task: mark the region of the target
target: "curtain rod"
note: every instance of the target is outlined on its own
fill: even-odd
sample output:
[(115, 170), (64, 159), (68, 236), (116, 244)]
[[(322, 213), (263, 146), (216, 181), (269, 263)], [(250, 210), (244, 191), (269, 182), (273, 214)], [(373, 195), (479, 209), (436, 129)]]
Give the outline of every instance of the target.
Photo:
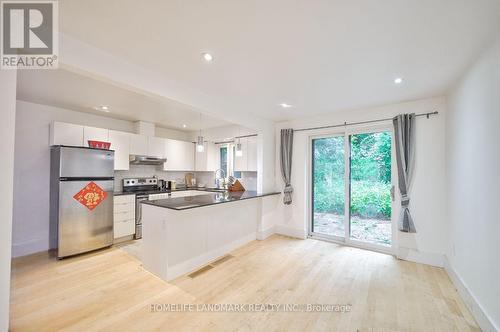
[[(345, 122), (342, 124), (317, 127), (306, 128), (294, 129), (295, 132), (305, 131), (316, 130), (331, 128), (343, 127), (348, 126), (356, 125), (365, 124), (388, 121), (394, 119), (392, 118), (383, 118), (385, 119), (367, 120), (369, 121), (353, 122), (351, 123)], [(428, 120), (431, 115), (435, 115), (439, 114), (437, 110), (433, 112), (424, 113), (416, 114), (415, 117), (426, 116)]]
[[(234, 142), (234, 139), (243, 138), (253, 137), (257, 137), (259, 135), (257, 134), (248, 134), (250, 135), (246, 135), (236, 136), (233, 138), (233, 140), (227, 141), (214, 142), (214, 144), (221, 144), (232, 143)], [(195, 143), (197, 142), (192, 142)]]

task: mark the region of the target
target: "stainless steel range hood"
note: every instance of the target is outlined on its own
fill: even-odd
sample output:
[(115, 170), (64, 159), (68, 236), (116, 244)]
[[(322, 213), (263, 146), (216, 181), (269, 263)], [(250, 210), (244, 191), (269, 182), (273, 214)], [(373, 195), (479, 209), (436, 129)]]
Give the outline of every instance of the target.
[(164, 164), (167, 160), (166, 158), (162, 158), (146, 156), (142, 155), (130, 155), (129, 158), (129, 163), (133, 165), (160, 165)]

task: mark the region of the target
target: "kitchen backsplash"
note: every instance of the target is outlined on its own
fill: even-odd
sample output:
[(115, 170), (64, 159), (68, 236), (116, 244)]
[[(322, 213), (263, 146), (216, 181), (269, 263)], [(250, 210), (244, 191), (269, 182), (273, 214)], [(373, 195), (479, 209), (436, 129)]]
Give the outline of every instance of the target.
[[(150, 177), (155, 175), (160, 179), (171, 181), (175, 180), (179, 184), (184, 184), (185, 182), (184, 175), (188, 172), (169, 171), (164, 171), (162, 166), (143, 165), (130, 165), (130, 169), (126, 171), (115, 171), (115, 191), (122, 191), (122, 180), (125, 178)], [(242, 172), (242, 176), (239, 180), (247, 190), (256, 190), (257, 186), (257, 172)], [(215, 186), (215, 176), (214, 172), (191, 172), (195, 174), (198, 185), (204, 185), (208, 187), (212, 187)]]

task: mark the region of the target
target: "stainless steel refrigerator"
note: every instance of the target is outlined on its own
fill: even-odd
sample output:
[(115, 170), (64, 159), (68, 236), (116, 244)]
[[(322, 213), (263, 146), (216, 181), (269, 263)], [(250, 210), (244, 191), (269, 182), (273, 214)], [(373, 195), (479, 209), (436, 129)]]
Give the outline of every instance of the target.
[(51, 208), (50, 212), (51, 226), (51, 247), (58, 249), (58, 257), (61, 258), (109, 246), (113, 243), (113, 202), (114, 180), (114, 151), (80, 147), (54, 146), (51, 149), (51, 187), (50, 194)]

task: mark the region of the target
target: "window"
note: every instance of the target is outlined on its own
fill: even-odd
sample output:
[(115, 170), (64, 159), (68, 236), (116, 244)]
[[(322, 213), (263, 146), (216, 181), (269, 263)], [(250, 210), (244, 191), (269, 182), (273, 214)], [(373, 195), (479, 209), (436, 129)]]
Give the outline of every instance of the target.
[(236, 178), (241, 178), (241, 171), (234, 171), (234, 164), (235, 148), (235, 144), (224, 144), (219, 147), (219, 161), (218, 168), (222, 169), (225, 173), (226, 177), (232, 176)]
[(229, 171), (228, 166), (228, 147), (226, 146), (222, 146), (224, 147), (220, 147), (220, 169), (222, 169), (223, 170), (226, 177), (230, 175), (228, 171)]
[[(233, 170), (233, 177), (240, 179), (241, 177), (241, 171), (235, 171)], [(233, 164), (233, 168), (234, 168), (234, 159), (236, 155), (235, 152), (235, 146), (233, 143), (232, 150), (232, 156), (233, 156), (232, 160)]]

